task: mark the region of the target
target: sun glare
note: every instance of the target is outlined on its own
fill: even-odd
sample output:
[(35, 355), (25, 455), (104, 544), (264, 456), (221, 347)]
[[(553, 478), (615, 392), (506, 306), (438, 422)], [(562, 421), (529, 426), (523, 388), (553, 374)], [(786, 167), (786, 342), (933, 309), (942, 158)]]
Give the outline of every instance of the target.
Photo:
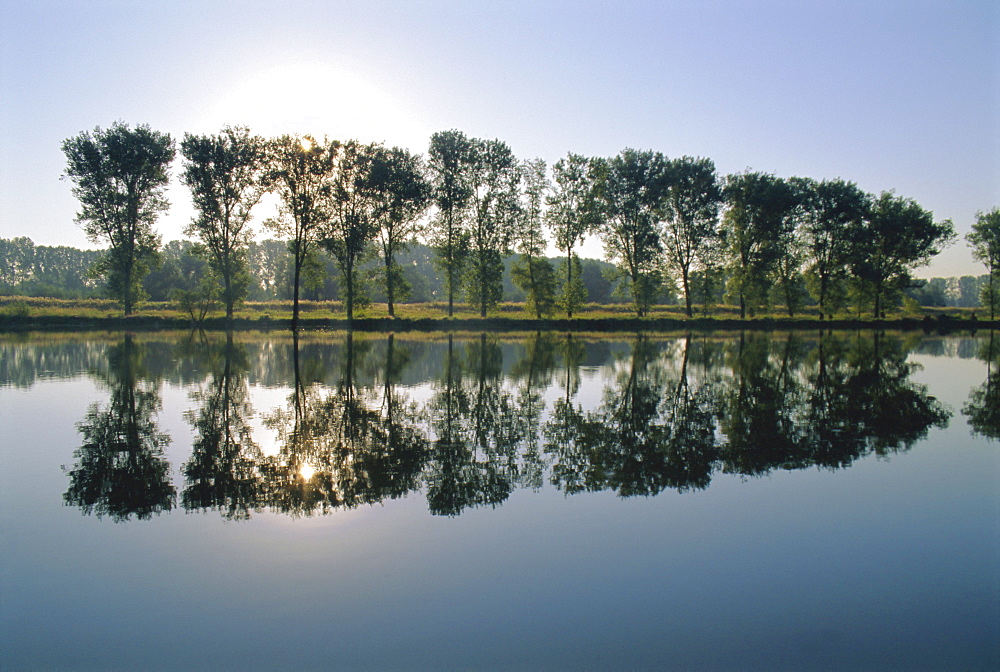
[(317, 138), (354, 139), (364, 142), (379, 142), (407, 147), (413, 151), (424, 152), (430, 133), (416, 121), (411, 107), (392, 92), (384, 90), (360, 75), (328, 62), (298, 62), (272, 66), (246, 77), (224, 92), (214, 103), (207, 106), (205, 119), (206, 133), (226, 125), (248, 125), (254, 132), (269, 136), (284, 134), (309, 134)]
[(299, 474), (305, 481), (309, 481), (315, 473), (316, 473), (317, 469), (311, 465), (306, 463), (301, 466), (299, 470)]

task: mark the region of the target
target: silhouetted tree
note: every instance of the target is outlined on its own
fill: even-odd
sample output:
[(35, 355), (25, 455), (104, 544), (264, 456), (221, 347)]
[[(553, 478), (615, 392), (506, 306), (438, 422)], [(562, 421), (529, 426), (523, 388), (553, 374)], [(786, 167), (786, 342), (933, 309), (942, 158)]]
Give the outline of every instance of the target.
[(897, 196), (889, 192), (885, 192), (873, 200), (866, 216), (853, 236), (855, 243), (851, 263), (857, 282), (860, 295), (869, 300), (874, 316), (881, 316), (885, 303), (911, 284), (910, 270), (926, 264), (955, 238), (954, 228), (950, 221), (935, 223), (932, 214), (912, 200)]
[(225, 305), (227, 321), (232, 319), (235, 306), (246, 297), (250, 280), (247, 264), (247, 248), (252, 239), (252, 232), (249, 228), (252, 210), (265, 191), (261, 177), (267, 161), (266, 143), (263, 137), (252, 135), (247, 127), (227, 127), (218, 135), (185, 135), (180, 147), (185, 160), (181, 177), (184, 184), (190, 189), (197, 214), (185, 231), (187, 235), (196, 237), (203, 243), (211, 267), (222, 282), (222, 299)]
[(818, 303), (820, 319), (829, 315), (842, 304), (844, 293), (843, 284), (848, 276), (853, 244), (852, 237), (862, 222), (868, 206), (869, 196), (853, 183), (838, 179), (818, 181), (807, 178), (793, 178), (790, 182), (798, 192), (798, 206), (797, 215), (807, 252), (806, 271), (811, 293)]
[(448, 317), (453, 316), (455, 290), (466, 263), (469, 246), (469, 234), (467, 225), (468, 207), (472, 192), (468, 168), (472, 153), (472, 143), (461, 131), (453, 130), (433, 134), (430, 142), (428, 167), (431, 180), (433, 197), (437, 210), (429, 238), (429, 242), (437, 254), (438, 262), (445, 274), (445, 284), (448, 296)]
[(661, 248), (657, 225), (657, 219), (662, 210), (667, 188), (668, 163), (664, 156), (657, 152), (626, 149), (611, 159), (595, 159), (596, 208), (600, 215), (599, 230), (608, 258), (616, 263), (621, 275), (628, 279), (628, 287), (637, 316), (641, 317), (647, 314), (661, 283), (659, 264)]
[(549, 260), (543, 256), (546, 244), (543, 231), (545, 195), (549, 188), (544, 159), (524, 161), (522, 172), (524, 198), (520, 213), (519, 224), (515, 241), (515, 249), (522, 255), (512, 269), (513, 282), (525, 292), (527, 308), (535, 313), (538, 320), (552, 311), (555, 300), (555, 283), (554, 270)]
[(330, 216), (320, 235), (320, 243), (336, 260), (341, 274), (344, 304), (348, 321), (352, 320), (355, 305), (364, 303), (357, 286), (357, 272), (359, 264), (378, 230), (377, 212), (378, 200), (371, 173), (375, 150), (374, 146), (361, 144), (352, 140), (343, 144), (340, 149), (328, 192)]
[(748, 310), (754, 310), (767, 300), (769, 282), (773, 280), (779, 259), (784, 252), (782, 242), (786, 240), (794, 225), (793, 215), (796, 202), (794, 191), (786, 181), (769, 174), (750, 172), (729, 175), (724, 186), (725, 212), (722, 222), (722, 243), (729, 272), (729, 290), (739, 303), (741, 318), (745, 318)]
[(566, 278), (559, 300), (560, 305), (569, 318), (587, 299), (587, 292), (580, 277), (579, 262), (573, 255), (573, 251), (594, 227), (596, 214), (594, 198), (595, 194), (590, 160), (582, 155), (571, 153), (553, 165), (554, 184), (552, 193), (547, 199), (546, 223), (554, 236), (556, 247), (567, 254), (563, 272)]
[(521, 217), (519, 201), (520, 165), (508, 146), (503, 141), (472, 139), (471, 144), (471, 159), (469, 166), (470, 199), (468, 289), (469, 301), (478, 306), (481, 317), (485, 317), (488, 310), (494, 307), (502, 297), (503, 258), (510, 253), (518, 221)]
[(970, 232), (967, 236), (967, 240), (972, 249), (974, 258), (983, 263), (987, 269), (987, 283), (982, 292), (981, 301), (984, 306), (988, 307), (991, 321), (996, 318), (997, 308), (1000, 304), (1000, 208), (996, 208), (986, 213), (979, 212)]
[(421, 230), (420, 219), (430, 205), (431, 199), (431, 185), (427, 180), (425, 168), (419, 156), (397, 147), (387, 149), (377, 145), (373, 150), (371, 170), (369, 174), (375, 205), (375, 219), (378, 225), (378, 235), (383, 265), (388, 314), (394, 318), (394, 305), (397, 298), (405, 299), (410, 287), (395, 256)]
[(95, 128), (93, 133), (85, 132), (64, 141), (61, 147), (67, 159), (66, 177), (74, 183), (72, 191), (82, 206), (76, 218), (92, 242), (106, 242), (110, 247), (95, 269), (98, 275), (105, 277), (110, 295), (121, 301), (125, 315), (131, 315), (143, 297), (142, 280), (155, 264), (160, 239), (152, 229), (157, 217), (170, 206), (163, 193), (169, 180), (168, 168), (175, 155), (174, 143), (169, 134), (153, 131), (147, 124), (131, 128), (122, 122), (116, 122), (108, 129)]
[(280, 198), (279, 216), (264, 223), (280, 236), (287, 237), (292, 258), (292, 294), (293, 306), (292, 329), (296, 329), (298, 325), (300, 288), (302, 283), (303, 270), (308, 260), (313, 256), (323, 228), (329, 220), (330, 181), (336, 168), (336, 159), (340, 149), (339, 142), (324, 140), (319, 144), (310, 136), (284, 135), (271, 141), (268, 147), (268, 165), (265, 175), (266, 183)]
[(686, 316), (693, 317), (692, 302), (691, 271), (700, 263), (705, 266), (707, 248), (718, 243), (718, 215), (721, 204), (722, 194), (714, 164), (710, 159), (697, 159), (687, 156), (668, 162), (669, 179), (663, 209), (663, 226), (661, 240), (665, 256), (667, 268), (679, 275), (684, 296)]

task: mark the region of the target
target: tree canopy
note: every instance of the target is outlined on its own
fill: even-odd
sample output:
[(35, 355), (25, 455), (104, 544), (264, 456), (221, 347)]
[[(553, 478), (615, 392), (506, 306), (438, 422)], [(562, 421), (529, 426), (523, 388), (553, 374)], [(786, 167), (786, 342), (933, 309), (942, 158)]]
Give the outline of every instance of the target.
[(125, 314), (130, 315), (143, 297), (142, 280), (155, 265), (160, 239), (153, 228), (158, 215), (170, 207), (164, 193), (168, 182), (170, 165), (176, 153), (171, 135), (152, 130), (147, 124), (132, 128), (120, 121), (105, 130), (99, 127), (65, 140), (61, 145), (67, 160), (66, 177), (74, 183), (72, 191), (82, 206), (76, 217), (92, 242), (109, 244), (108, 252), (99, 263), (97, 271), (106, 276), (109, 293), (122, 302)]

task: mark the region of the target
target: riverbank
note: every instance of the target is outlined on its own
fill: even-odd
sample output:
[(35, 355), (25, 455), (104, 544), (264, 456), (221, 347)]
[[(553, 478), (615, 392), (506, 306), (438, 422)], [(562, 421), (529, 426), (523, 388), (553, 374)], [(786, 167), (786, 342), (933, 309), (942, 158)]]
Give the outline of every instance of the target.
[[(805, 314), (793, 317), (770, 315), (740, 319), (731, 308), (722, 307), (713, 315), (687, 318), (673, 306), (655, 308), (649, 317), (639, 318), (629, 315), (624, 306), (590, 306), (571, 318), (552, 317), (539, 319), (528, 315), (519, 304), (504, 304), (498, 312), (485, 318), (477, 317), (464, 306), (450, 319), (439, 304), (403, 304), (395, 318), (373, 315), (374, 310), (363, 313), (350, 322), (330, 302), (310, 304), (299, 315), (299, 329), (348, 329), (383, 332), (424, 331), (564, 331), (615, 332), (698, 330), (850, 330), (891, 329), (942, 333), (1000, 328), (1000, 320), (982, 320), (969, 309), (930, 309), (923, 315), (890, 315), (883, 319), (851, 316), (820, 320), (817, 314)], [(0, 300), (0, 330), (7, 331), (209, 329), (267, 330), (291, 328), (291, 313), (289, 304), (275, 302), (244, 307), (229, 324), (223, 315), (213, 314), (202, 320), (193, 320), (170, 305), (151, 306), (126, 318), (112, 302), (96, 301), (78, 302), (3, 296)]]

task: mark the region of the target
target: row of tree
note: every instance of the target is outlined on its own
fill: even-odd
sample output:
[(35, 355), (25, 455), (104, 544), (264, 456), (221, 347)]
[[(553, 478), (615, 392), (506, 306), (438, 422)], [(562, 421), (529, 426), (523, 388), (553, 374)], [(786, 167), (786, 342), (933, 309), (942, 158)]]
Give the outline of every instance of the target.
[[(924, 438), (932, 427), (946, 427), (953, 414), (912, 376), (915, 367), (906, 360), (915, 342), (892, 336), (825, 334), (815, 340), (750, 333), (725, 341), (698, 337), (663, 341), (638, 337), (606, 359), (602, 394), (586, 405), (579, 393), (590, 344), (570, 334), (542, 333), (525, 340), (512, 352), (488, 335), (433, 344), (396, 338), (360, 339), (348, 334), (323, 346), (268, 342), (267, 353), (281, 355), (289, 393), (286, 404), (263, 413), (253, 408), (250, 377), (260, 375), (247, 348), (230, 334), (208, 342), (197, 341), (156, 355), (130, 336), (106, 349), (91, 373), (108, 387), (108, 401), (92, 405), (78, 426), (83, 440), (70, 470), (66, 501), (91, 512), (121, 520), (173, 509), (178, 499), (163, 448), (169, 439), (157, 423), (161, 384), (149, 363), (198, 360), (185, 383), (200, 390), (191, 397), (197, 404), (184, 414), (195, 430), (191, 454), (180, 470), (185, 480), (179, 499), (186, 510), (212, 509), (237, 520), (263, 509), (308, 516), (396, 498), (423, 489), (432, 514), (455, 515), (470, 507), (501, 505), (517, 487), (542, 488), (546, 482), (567, 493), (612, 490), (622, 497), (704, 489), (718, 473), (761, 476), (780, 470), (844, 468), (867, 456), (904, 452)], [(969, 343), (988, 364), (986, 382), (972, 391), (962, 411), (974, 432), (993, 438), (1000, 433), (995, 372), (998, 348), (992, 335)], [(436, 366), (417, 378), (432, 385), (425, 395), (404, 382), (424, 347)], [(252, 427), (257, 416), (279, 437), (267, 451)]]
[[(89, 299), (102, 297), (105, 291), (101, 279), (91, 272), (102, 251), (36, 245), (27, 237), (0, 240), (0, 296), (50, 297), (64, 299)], [(198, 245), (187, 240), (174, 240), (160, 246), (156, 265), (142, 281), (144, 295), (151, 301), (168, 301), (185, 293), (198, 291), (210, 269)], [(285, 241), (273, 239), (251, 241), (246, 251), (249, 280), (246, 297), (250, 301), (291, 300), (293, 258)], [(400, 269), (400, 282), (408, 288), (406, 297), (397, 297), (404, 303), (440, 302), (446, 294), (433, 249), (419, 242), (412, 242), (395, 257)], [(337, 301), (343, 298), (335, 259), (321, 249), (303, 270), (302, 298), (313, 301)], [(616, 285), (609, 276), (611, 264), (593, 259), (579, 259), (580, 276), (588, 302), (600, 304), (621, 303), (622, 298), (615, 293)], [(360, 268), (359, 298), (383, 304), (387, 299), (380, 266), (377, 259), (367, 259)], [(518, 254), (504, 258), (503, 301), (524, 302), (527, 295), (515, 284), (513, 269), (519, 260)], [(672, 303), (676, 297), (664, 296), (664, 303)], [(560, 260), (549, 258), (550, 263), (557, 264)]]
[[(570, 317), (585, 299), (575, 252), (587, 235), (599, 235), (638, 316), (645, 315), (669, 280), (675, 283), (690, 317), (696, 292), (713, 296), (720, 281), (743, 317), (769, 303), (776, 287), (790, 316), (812, 295), (822, 316), (843, 308), (850, 299), (878, 315), (912, 283), (911, 270), (926, 263), (956, 236), (951, 221), (938, 222), (915, 201), (887, 192), (875, 196), (844, 180), (783, 179), (766, 173), (748, 171), (721, 177), (710, 158), (668, 158), (659, 152), (628, 149), (611, 158), (590, 158), (571, 153), (548, 169), (543, 160), (519, 161), (504, 141), (470, 138), (456, 129), (432, 135), (426, 160), (400, 148), (291, 135), (266, 140), (239, 126), (214, 135), (184, 135), (182, 181), (190, 189), (197, 214), (185, 233), (196, 238), (211, 271), (205, 287), (219, 286), (228, 317), (248, 291), (247, 252), (252, 236), (249, 225), (254, 208), (268, 191), (278, 196), (279, 214), (263, 224), (286, 240), (292, 257), (293, 326), (297, 321), (303, 274), (320, 248), (337, 261), (348, 320), (358, 300), (358, 272), (368, 255), (379, 258), (389, 315), (405, 287), (397, 254), (418, 235), (432, 246), (443, 275), (450, 316), (461, 288), (483, 317), (502, 297), (503, 258), (515, 251), (521, 258), (513, 274), (539, 317), (559, 305)], [(66, 139), (67, 174), (82, 205), (78, 218), (92, 239), (110, 245), (100, 264), (110, 289), (130, 314), (142, 297), (142, 279), (154, 265), (159, 241), (152, 228), (157, 215), (167, 208), (164, 192), (175, 151), (171, 137), (142, 125), (132, 128), (120, 122)], [(993, 317), (998, 300), (994, 281), (1000, 257), (1000, 209), (980, 216), (969, 242), (988, 268), (990, 281), (984, 300)], [(566, 256), (559, 285), (552, 262), (542, 256), (549, 236)]]

